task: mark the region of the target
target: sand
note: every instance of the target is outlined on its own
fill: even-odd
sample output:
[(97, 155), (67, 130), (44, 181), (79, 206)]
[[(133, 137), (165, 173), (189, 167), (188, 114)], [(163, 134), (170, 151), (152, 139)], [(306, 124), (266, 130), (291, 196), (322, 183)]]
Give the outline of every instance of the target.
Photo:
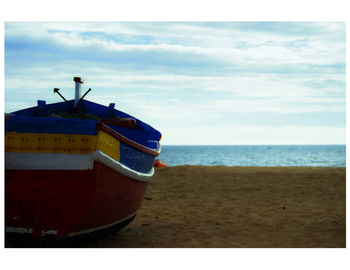
[(233, 167), (217, 166), (213, 167), (197, 166), (175, 166), (177, 167), (156, 168), (155, 176), (150, 183), (142, 205), (132, 223), (118, 232), (100, 236), (85, 243), (80, 243), (78, 247), (149, 248), (346, 248), (346, 188), (346, 168), (284, 167)]

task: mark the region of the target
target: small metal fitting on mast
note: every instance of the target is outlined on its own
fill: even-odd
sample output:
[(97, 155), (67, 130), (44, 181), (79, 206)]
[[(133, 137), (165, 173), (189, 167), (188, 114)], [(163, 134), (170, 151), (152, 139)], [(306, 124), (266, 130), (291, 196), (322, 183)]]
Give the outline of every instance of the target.
[(80, 99), (81, 91), (81, 85), (83, 82), (82, 78), (80, 77), (74, 77), (75, 85), (75, 95), (74, 106), (75, 108), (78, 104)]

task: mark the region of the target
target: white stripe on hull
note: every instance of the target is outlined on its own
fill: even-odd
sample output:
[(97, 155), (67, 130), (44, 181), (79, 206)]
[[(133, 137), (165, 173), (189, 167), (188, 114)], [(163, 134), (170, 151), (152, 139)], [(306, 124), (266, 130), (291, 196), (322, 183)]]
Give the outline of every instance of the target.
[(116, 161), (107, 155), (100, 151), (96, 150), (93, 154), (93, 157), (95, 161), (99, 162), (116, 171), (132, 179), (144, 182), (148, 182), (152, 177), (154, 173), (154, 170), (153, 165), (151, 169), (148, 173), (141, 173), (129, 168), (121, 163)]
[(12, 227), (6, 226), (5, 229), (6, 232), (9, 233), (20, 233), (24, 234), (27, 233), (31, 233), (33, 232), (33, 228), (16, 227)]
[[(31, 234), (33, 232), (33, 228), (15, 227), (6, 226), (5, 229), (6, 232), (8, 233), (12, 233)], [(57, 235), (57, 230), (46, 230), (42, 231), (42, 236), (47, 235)]]
[[(129, 219), (136, 215), (136, 212), (122, 219), (105, 225), (92, 228), (80, 231), (68, 233), (67, 237), (70, 237), (79, 235), (89, 233), (100, 230), (116, 225)], [(33, 228), (15, 227), (6, 226), (4, 230), (8, 233), (13, 233), (30, 234), (33, 232)], [(56, 230), (43, 230), (41, 234), (43, 235), (41, 236), (48, 235), (57, 235), (58, 231)]]
[(20, 170), (86, 170), (93, 169), (94, 160), (95, 161), (99, 162), (125, 176), (137, 181), (148, 182), (152, 177), (154, 173), (154, 169), (153, 166), (148, 173), (142, 173), (134, 170), (124, 165), (98, 150), (91, 154), (76, 154), (54, 153), (23, 153), (5, 152), (5, 169)]
[(24, 153), (6, 152), (5, 155), (5, 169), (28, 170), (82, 170), (93, 169), (93, 162), (94, 162), (92, 154), (77, 154), (55, 153)]

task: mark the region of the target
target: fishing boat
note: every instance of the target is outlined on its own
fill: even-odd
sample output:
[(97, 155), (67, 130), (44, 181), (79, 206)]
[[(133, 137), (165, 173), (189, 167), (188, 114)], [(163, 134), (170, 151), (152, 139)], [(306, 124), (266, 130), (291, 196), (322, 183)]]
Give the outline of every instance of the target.
[(116, 109), (114, 103), (104, 106), (84, 99), (89, 90), (81, 97), (81, 87), (83, 80), (79, 77), (74, 77), (75, 85), (75, 98), (67, 101), (55, 87), (54, 92), (61, 96), (65, 101), (47, 105), (45, 101), (38, 100), (37, 106), (13, 112), (5, 115), (5, 231), (10, 234), (27, 234), (38, 240), (49, 236), (59, 240), (115, 226), (120, 228), (128, 224), (135, 216), (143, 200), (147, 185), (154, 173), (153, 164), (161, 149), (160, 145), (161, 133), (149, 125), (130, 115)]

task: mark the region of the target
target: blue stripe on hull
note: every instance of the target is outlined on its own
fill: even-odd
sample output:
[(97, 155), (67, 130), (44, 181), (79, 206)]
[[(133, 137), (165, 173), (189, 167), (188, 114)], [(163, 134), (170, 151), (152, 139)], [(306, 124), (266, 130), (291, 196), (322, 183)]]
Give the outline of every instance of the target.
[(65, 119), (57, 118), (37, 118), (39, 117), (14, 116), (9, 119), (6, 123), (5, 127), (5, 131), (19, 132), (32, 133), (51, 133), (72, 134), (95, 135), (97, 134), (97, 125), (98, 121), (94, 120)]
[(155, 158), (155, 157), (149, 154), (143, 152), (134, 148), (133, 148), (122, 142), (120, 142), (120, 163), (121, 163), (132, 169), (140, 172), (147, 173), (152, 169)]

